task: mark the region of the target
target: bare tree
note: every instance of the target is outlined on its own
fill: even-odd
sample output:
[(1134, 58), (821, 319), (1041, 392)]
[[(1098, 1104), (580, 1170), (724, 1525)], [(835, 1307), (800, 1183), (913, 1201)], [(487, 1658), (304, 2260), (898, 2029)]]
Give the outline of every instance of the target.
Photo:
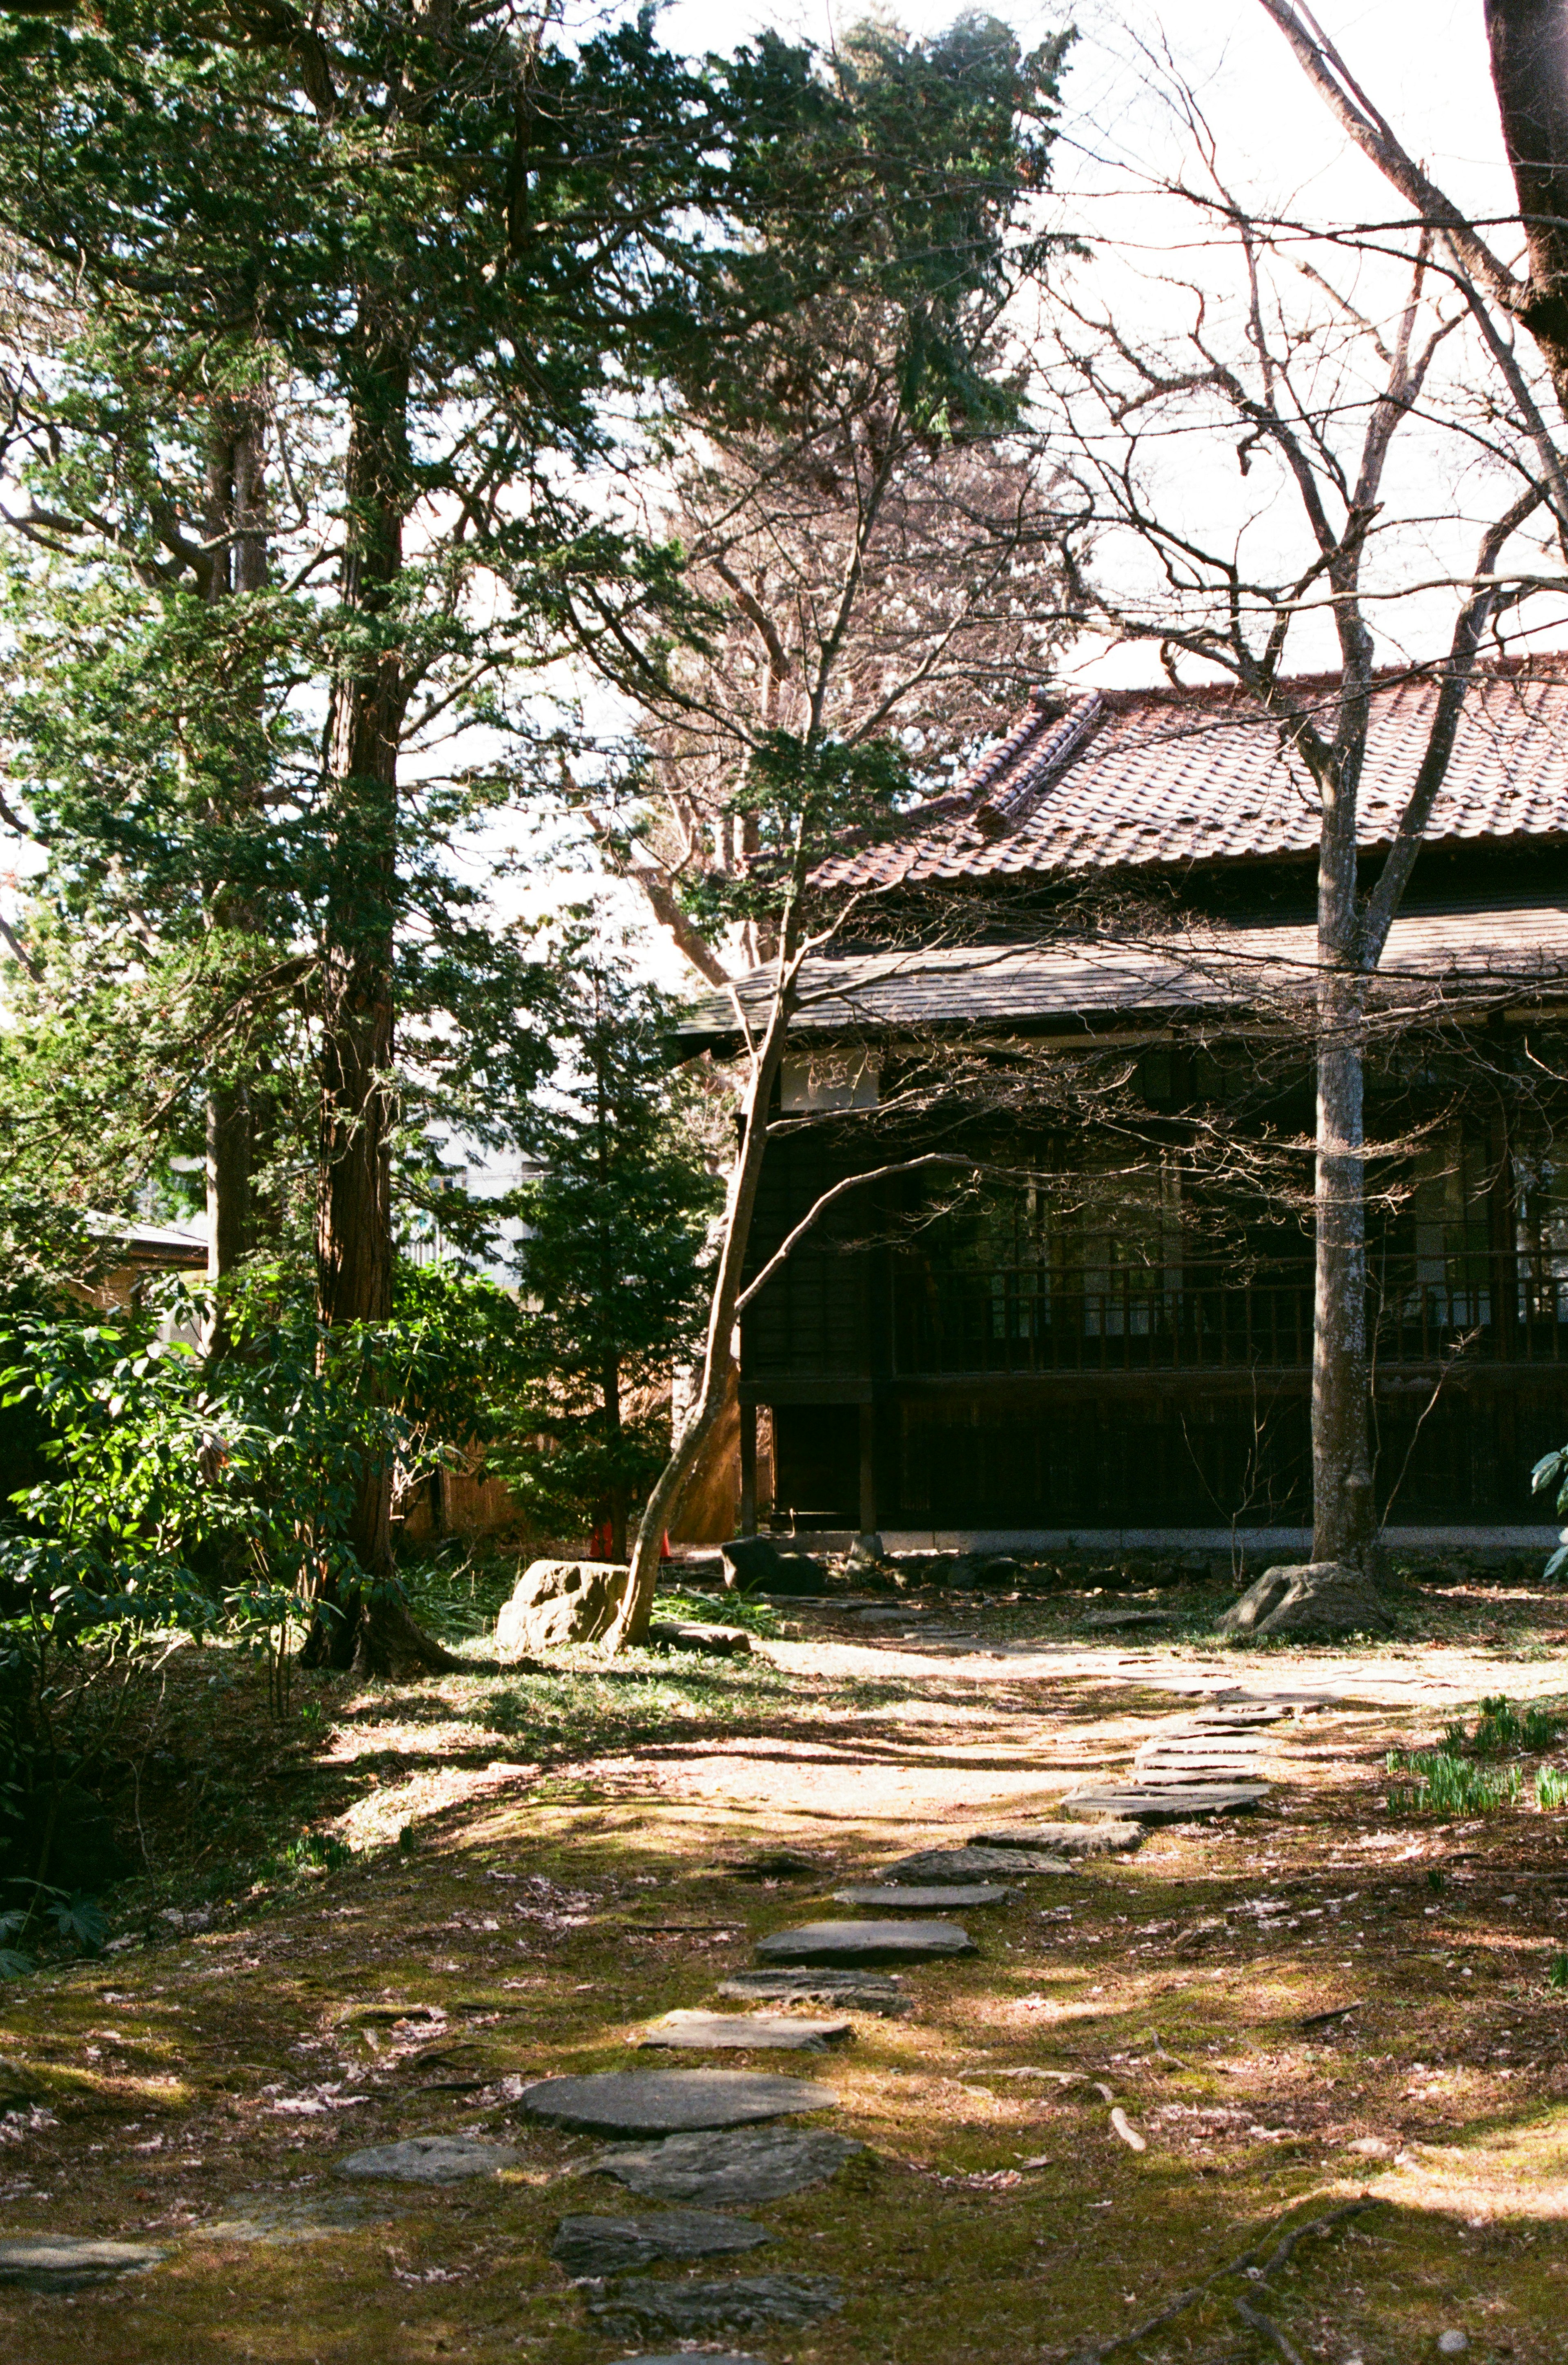
[[(1373, 981), (1447, 777), (1474, 668), (1534, 590), (1562, 583), (1562, 478), (1540, 372), (1520, 361), (1496, 315), (1501, 286), (1454, 222), (1424, 218), (1379, 241), (1262, 218), (1222, 179), (1212, 135), (1190, 91), (1172, 82), (1186, 147), (1204, 177), (1164, 193), (1205, 224), (1200, 269), (1147, 290), (1147, 331), (1128, 328), (1126, 308), (1072, 307), (1047, 365), (1103, 539), (1097, 568), (1081, 573), (1079, 594), (1119, 639), (1154, 644), (1172, 680), (1233, 682), (1240, 702), (1276, 723), (1283, 764), (1319, 818), (1314, 1028), (1316, 1079), (1313, 1407), (1314, 1560), (1364, 1566), (1375, 1530), (1369, 1421), (1364, 1086)], [(1417, 747), (1401, 757), (1401, 778), (1377, 780), (1381, 867), (1370, 880), (1357, 860), (1366, 824), (1368, 740), (1379, 666), (1429, 682)], [(1337, 107), (1381, 142), (1385, 131), (1322, 40), (1302, 32), (1302, 11), (1262, 0), (1332, 78)]]

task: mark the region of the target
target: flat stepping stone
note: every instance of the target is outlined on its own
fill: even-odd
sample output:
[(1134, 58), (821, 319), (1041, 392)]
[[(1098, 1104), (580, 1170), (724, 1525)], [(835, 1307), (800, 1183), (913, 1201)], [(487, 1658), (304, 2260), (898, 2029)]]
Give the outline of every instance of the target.
[(912, 2009), (912, 2001), (894, 1977), (868, 1971), (782, 1969), (736, 1971), (716, 1990), (720, 1997), (738, 2001), (836, 2006), (886, 2017), (902, 2016)]
[(1168, 1611), (1125, 1609), (1091, 1613), (1081, 1620), (1084, 1628), (1111, 1631), (1142, 1628), (1167, 1627), (1182, 1621), (1180, 1613)]
[(1249, 1785), (1209, 1785), (1076, 1793), (1063, 1801), (1064, 1808), (1087, 1816), (1102, 1816), (1147, 1823), (1204, 1819), (1207, 1816), (1252, 1810), (1269, 1793), (1268, 1784)]
[[(671, 2352), (666, 2351), (655, 2355), (645, 2353), (611, 2361), (613, 2365), (691, 2365), (691, 2351)], [(703, 2353), (702, 2365), (766, 2365), (766, 2361), (754, 2354), (728, 2351), (722, 2353), (708, 2351)]]
[(385, 2222), (387, 2213), (363, 2195), (323, 2195), (305, 2202), (239, 2206), (230, 2215), (205, 2221), (196, 2230), (208, 2240), (286, 2246), (330, 2238), (369, 2223)]
[(957, 1848), (924, 1850), (883, 1867), (882, 1878), (899, 1883), (928, 1881), (957, 1882), (1002, 1875), (1061, 1874), (1072, 1869), (1061, 1856), (1032, 1847), (1001, 1847), (967, 1844)]
[(857, 1885), (833, 1891), (834, 1902), (846, 1905), (897, 1911), (946, 1911), (1001, 1905), (1010, 1900), (1017, 1892), (1005, 1887), (971, 1884), (943, 1886), (897, 1885)]
[(944, 1921), (911, 1922), (820, 1922), (771, 1933), (760, 1941), (756, 1951), (761, 1962), (801, 1965), (913, 1962), (951, 1958), (978, 1951), (962, 1925)]
[(754, 2222), (709, 2212), (674, 2210), (637, 2218), (574, 2214), (561, 2220), (549, 2255), (572, 2277), (597, 2279), (636, 2271), (663, 2260), (682, 2260), (751, 2250), (773, 2238), (767, 2228)]
[(384, 2178), (419, 2185), (445, 2185), (497, 2171), (516, 2163), (520, 2156), (514, 2148), (469, 2137), (436, 2135), (406, 2138), (393, 2143), (361, 2150), (333, 2163), (337, 2173), (350, 2177)]
[(635, 2039), (640, 2047), (679, 2047), (690, 2049), (771, 2049), (820, 2051), (832, 2045), (846, 2041), (854, 2034), (850, 2022), (817, 2020), (775, 2014), (729, 2014), (694, 2010), (676, 2010), (650, 2023)]
[(39, 2234), (0, 2236), (0, 2283), (40, 2293), (69, 2293), (129, 2273), (145, 2273), (169, 2255), (167, 2248), (140, 2243)]
[[(1132, 1822), (1087, 1825), (1054, 1821), (1033, 1826), (1004, 1827), (971, 1834), (969, 1845), (989, 1851), (1044, 1851), (1050, 1858), (1096, 1855), (1141, 1846), (1146, 1834), (1140, 1826)], [(1002, 1868), (1011, 1868), (1012, 1855), (998, 1857)]]
[(753, 2129), (678, 2135), (657, 2144), (620, 2146), (595, 2158), (588, 2172), (610, 2175), (642, 2197), (710, 2206), (749, 2205), (778, 2199), (829, 2180), (852, 2158), (867, 2149), (861, 2142), (826, 2130)]
[(605, 2135), (633, 2135), (732, 2128), (797, 2113), (834, 2108), (837, 2101), (832, 2090), (798, 2079), (749, 2071), (697, 2069), (683, 2071), (627, 2071), (544, 2079), (522, 2094), (522, 2108), (531, 2115), (570, 2129)]
[(649, 1645), (723, 1657), (739, 1657), (752, 1654), (752, 1639), (746, 1629), (693, 1622), (655, 1621), (650, 1624), (646, 1637)]
[(843, 2289), (836, 2278), (806, 2274), (780, 2274), (741, 2278), (715, 2283), (630, 2280), (611, 2295), (589, 2305), (588, 2314), (598, 2319), (689, 2338), (728, 2329), (764, 2329), (777, 2326), (803, 2327), (843, 2307)]

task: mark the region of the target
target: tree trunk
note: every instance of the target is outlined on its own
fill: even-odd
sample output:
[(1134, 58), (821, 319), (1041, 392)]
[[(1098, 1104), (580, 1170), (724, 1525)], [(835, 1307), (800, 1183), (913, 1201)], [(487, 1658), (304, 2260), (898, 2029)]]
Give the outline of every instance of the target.
[(1506, 147), (1524, 224), (1529, 260), (1529, 300), (1521, 313), (1551, 370), (1559, 402), (1568, 409), (1568, 12), (1562, 0), (1486, 0), (1485, 13), (1494, 81)]
[(1364, 980), (1337, 969), (1324, 976), (1319, 988), (1316, 1115), (1315, 1317), (1312, 1408), (1314, 1530), (1313, 1562), (1336, 1562), (1364, 1570), (1375, 1529), (1369, 1429), (1363, 1102)]
[(732, 1172), (709, 1323), (700, 1393), (644, 1508), (633, 1548), (629, 1581), (622, 1609), (603, 1645), (610, 1652), (641, 1641), (646, 1635), (659, 1571), (661, 1544), (688, 1478), (725, 1410), (732, 1371), (736, 1311), (767, 1143), (768, 1111), (782, 1059), (789, 1023), (796, 1000), (793, 967), (780, 954), (780, 980), (768, 1026), (757, 1052), (742, 1115), (742, 1134)]
[(622, 1423), (619, 1360), (612, 1355), (607, 1358), (601, 1376), (601, 1392), (608, 1463), (611, 1472), (610, 1496), (611, 1542), (610, 1558), (618, 1564), (627, 1557), (628, 1489), (619, 1467), (622, 1436)]
[[(207, 443), (205, 529), (208, 554), (206, 592), (209, 606), (263, 588), (268, 577), (265, 467), (265, 420), (259, 399), (228, 396), (213, 404)], [(216, 1288), (241, 1266), (254, 1243), (255, 1103), (244, 1082), (215, 1078), (208, 1087), (206, 1128), (206, 1200), (208, 1227), (207, 1279)], [(212, 914), (218, 926), (246, 928), (252, 917), (231, 895), (218, 897)], [(221, 1304), (216, 1302), (206, 1347), (209, 1358), (220, 1358), (228, 1347)], [(248, 792), (242, 780), (233, 793), (241, 805)], [(231, 824), (233, 813), (219, 817)]]
[[(395, 1116), (393, 983), (398, 855), (398, 759), (408, 692), (400, 655), (387, 631), (394, 588), (401, 568), (403, 521), (412, 491), (406, 431), (410, 363), (400, 336), (374, 331), (362, 319), (347, 471), (348, 546), (342, 571), (342, 607), (358, 624), (353, 659), (336, 684), (329, 745), (331, 861), (324, 939), (316, 1244), (319, 1310), (325, 1328), (386, 1324), (392, 1311), (391, 1138)], [(398, 1594), (393, 1568), (390, 1461), (377, 1457), (364, 1467), (348, 1535), (368, 1583), (320, 1606), (307, 1648), (308, 1659), (373, 1676), (450, 1669), (461, 1664), (420, 1631)]]

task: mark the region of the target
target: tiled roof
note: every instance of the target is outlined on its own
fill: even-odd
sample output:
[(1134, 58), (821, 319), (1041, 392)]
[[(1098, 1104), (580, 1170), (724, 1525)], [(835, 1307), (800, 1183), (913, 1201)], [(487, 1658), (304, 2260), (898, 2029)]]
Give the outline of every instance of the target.
[[(1310, 853), (1319, 841), (1318, 795), (1300, 757), (1281, 745), (1281, 727), (1238, 689), (1216, 689), (1091, 692), (1067, 707), (1040, 702), (960, 787), (913, 812), (896, 836), (830, 859), (818, 873), (819, 884), (875, 889), (909, 883), (1247, 859)], [(1512, 660), (1482, 670), (1473, 685), (1426, 837), (1430, 844), (1568, 836), (1568, 657)], [(1390, 839), (1424, 755), (1438, 690), (1431, 677), (1383, 675), (1375, 689), (1360, 802), (1360, 842), (1372, 848)], [(1334, 678), (1288, 684), (1331, 732)]]
[[(1204, 1009), (1267, 1008), (1305, 998), (1316, 978), (1316, 931), (1310, 924), (1225, 927), (1204, 924), (1142, 937), (1126, 936), (823, 954), (806, 962), (793, 1032), (839, 1036), (960, 1025), (1070, 1025), (1111, 1014), (1151, 1022)], [(1412, 1011), (1568, 995), (1568, 898), (1555, 902), (1401, 915), (1394, 921), (1379, 973), (1379, 997)], [(690, 1046), (733, 1040), (737, 1029), (728, 995), (705, 995), (680, 1030)], [(749, 1018), (764, 1018), (772, 992), (772, 970), (762, 968), (739, 984)]]

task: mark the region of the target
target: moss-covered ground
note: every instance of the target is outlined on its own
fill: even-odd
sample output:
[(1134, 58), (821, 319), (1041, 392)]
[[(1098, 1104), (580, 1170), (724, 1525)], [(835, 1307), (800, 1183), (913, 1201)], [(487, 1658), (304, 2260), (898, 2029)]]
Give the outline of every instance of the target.
[[(825, 1891), (912, 1847), (1049, 1810), (1081, 1772), (1113, 1773), (1193, 1684), (1339, 1695), (1261, 1736), (1273, 1796), (1244, 1822), (1160, 1831), (1139, 1852), (1025, 1883), (1013, 1905), (972, 1921), (975, 1957), (907, 1974), (908, 2019), (858, 2018), (848, 2048), (797, 2063), (836, 2091), (835, 2122), (870, 2148), (832, 2183), (759, 2209), (777, 2238), (743, 2266), (839, 2276), (846, 2306), (812, 2327), (736, 2337), (772, 2365), (992, 2365), (1103, 2352), (1250, 2246), (1367, 2194), (1376, 2205), (1303, 2245), (1260, 2282), (1243, 2270), (1115, 2353), (1149, 2359), (1257, 2359), (1290, 2349), (1345, 2364), (1435, 2357), (1440, 2332), (1463, 2332), (1474, 2358), (1568, 2356), (1568, 1812), (1536, 1806), (1530, 1757), (1518, 1802), (1458, 1825), (1393, 1806), (1386, 1753), (1428, 1744), (1485, 1693), (1549, 1697), (1566, 1635), (1560, 1597), (1472, 1586), (1411, 1597), (1393, 1641), (1334, 1652), (1215, 1650), (1204, 1596), (1070, 1596), (932, 1608), (957, 1640), (879, 1639), (845, 1613), (769, 1612), (750, 1660), (576, 1654), (548, 1675), (461, 1675), (400, 1687), (299, 1676), (279, 1721), (256, 1672), (217, 1648), (175, 1653), (131, 1748), (125, 1832), (143, 1869), (111, 1897), (112, 1950), (0, 1988), (0, 2227), (153, 2239), (167, 2256), (151, 2273), (63, 2298), (0, 2291), (0, 2358), (322, 2365), (465, 2357), (588, 2365), (672, 2344), (606, 2332), (548, 2256), (565, 2211), (626, 2211), (621, 2187), (580, 2173), (595, 2145), (531, 2125), (516, 2099), (522, 2081), (549, 2072), (669, 2064), (628, 2042), (653, 2014), (704, 2002), (765, 1931), (823, 1911)], [(353, 2147), (431, 2130), (487, 2131), (516, 2146), (519, 2164), (495, 2181), (432, 2191), (337, 2179), (333, 2159)], [(822, 1875), (755, 1877), (744, 1859), (775, 1844), (816, 1858)], [(1174, 1625), (1109, 1632), (1087, 1622), (1113, 1607), (1170, 1610)], [(487, 1603), (432, 1605), (477, 1639)]]

